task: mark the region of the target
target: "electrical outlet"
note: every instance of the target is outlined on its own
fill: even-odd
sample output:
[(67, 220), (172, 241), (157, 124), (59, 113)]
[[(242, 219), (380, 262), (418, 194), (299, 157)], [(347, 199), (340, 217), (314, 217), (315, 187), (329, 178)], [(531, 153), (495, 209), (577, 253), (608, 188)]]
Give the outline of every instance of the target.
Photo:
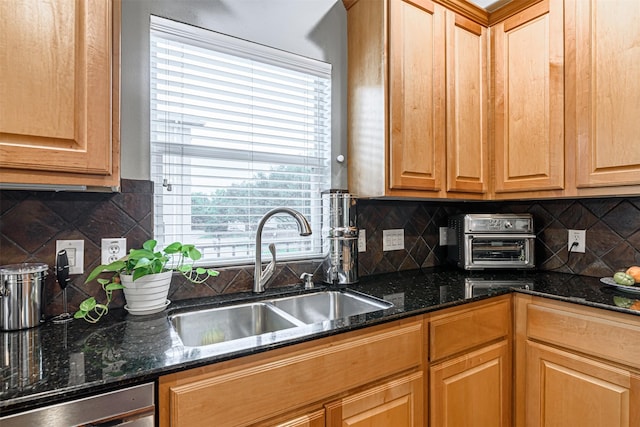
[[(568, 230), (568, 250), (572, 252), (585, 253), (586, 247), (586, 230)], [(577, 246), (571, 246), (577, 241)]]
[(361, 228), (358, 232), (358, 252), (366, 252), (366, 230)]
[(391, 229), (389, 230), (383, 230), (383, 251), (404, 250), (404, 229)]
[(126, 238), (102, 238), (101, 241), (101, 264), (110, 264), (111, 262), (119, 260), (127, 254), (126, 249)]
[(69, 263), (69, 274), (84, 274), (84, 240), (56, 240), (56, 254), (63, 249), (66, 250)]
[(439, 245), (442, 246), (446, 246), (449, 244), (448, 241), (448, 227), (439, 227)]

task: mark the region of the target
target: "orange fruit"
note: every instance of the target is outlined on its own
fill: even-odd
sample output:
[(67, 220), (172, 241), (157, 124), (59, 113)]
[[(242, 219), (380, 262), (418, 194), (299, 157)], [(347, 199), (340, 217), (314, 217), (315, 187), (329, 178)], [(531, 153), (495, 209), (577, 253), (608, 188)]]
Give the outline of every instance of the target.
[(635, 281), (635, 283), (640, 283), (640, 266), (632, 266), (627, 269), (626, 274), (627, 274), (633, 277)]

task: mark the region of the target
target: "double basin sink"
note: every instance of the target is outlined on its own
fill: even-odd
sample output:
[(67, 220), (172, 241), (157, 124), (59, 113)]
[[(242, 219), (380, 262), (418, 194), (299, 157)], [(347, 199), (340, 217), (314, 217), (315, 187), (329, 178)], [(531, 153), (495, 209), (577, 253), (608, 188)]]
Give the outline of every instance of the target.
[(390, 308), (394, 304), (367, 295), (350, 291), (322, 291), (322, 292), (277, 298), (269, 300), (239, 304), (217, 308), (199, 310), (171, 315), (169, 319), (183, 345), (191, 347), (204, 346), (272, 333), (293, 328), (346, 318)]

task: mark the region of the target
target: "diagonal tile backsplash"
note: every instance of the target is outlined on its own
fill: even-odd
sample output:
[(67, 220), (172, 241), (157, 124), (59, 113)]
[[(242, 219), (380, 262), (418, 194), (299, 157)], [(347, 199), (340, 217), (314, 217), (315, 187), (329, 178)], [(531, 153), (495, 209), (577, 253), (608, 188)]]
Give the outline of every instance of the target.
[[(370, 200), (358, 200), (358, 227), (366, 230), (368, 252), (359, 254), (359, 274), (364, 275), (440, 265), (446, 262), (446, 250), (438, 245), (438, 227), (446, 227), (449, 215), (461, 213), (514, 213), (527, 212), (533, 215), (537, 238), (536, 245), (536, 268), (598, 277), (607, 276), (618, 270), (633, 265), (640, 265), (640, 198), (608, 198), (600, 199), (521, 201), (497, 202), (409, 202)], [(382, 230), (391, 228), (405, 228), (405, 250), (382, 252)], [(567, 259), (567, 229), (586, 229), (586, 253), (574, 253)]]
[[(439, 246), (439, 227), (446, 226), (448, 216), (459, 213), (496, 213), (529, 212), (533, 215), (537, 237), (536, 258), (538, 268), (598, 277), (610, 275), (617, 270), (633, 264), (640, 265), (640, 198), (624, 198), (491, 202), (415, 201), (358, 200), (358, 228), (366, 230), (367, 251), (359, 254), (359, 276), (442, 265), (446, 262), (446, 248)], [(128, 247), (141, 244), (153, 235), (153, 204), (152, 183), (147, 181), (122, 180), (122, 193), (77, 193), (0, 190), (0, 265), (24, 262), (44, 262), (50, 265), (50, 273), (46, 280), (46, 315), (62, 312), (61, 292), (55, 281), (53, 270), (56, 239), (85, 239), (85, 275), (73, 277), (73, 283), (68, 289), (69, 309), (73, 311), (86, 296), (99, 294), (98, 284), (83, 285), (84, 280), (89, 271), (100, 263), (100, 244), (103, 237), (127, 237)], [(196, 285), (175, 279), (170, 291), (170, 299), (177, 300), (252, 290), (253, 265), (219, 269), (220, 275), (203, 285)], [(285, 284), (297, 283), (302, 272), (313, 272), (315, 281), (322, 281), (320, 260), (279, 264), (274, 282)], [(572, 254), (567, 262), (567, 229), (586, 229), (587, 247), (585, 254)], [(382, 252), (382, 230), (404, 228), (405, 250)], [(119, 293), (113, 306), (125, 305)]]

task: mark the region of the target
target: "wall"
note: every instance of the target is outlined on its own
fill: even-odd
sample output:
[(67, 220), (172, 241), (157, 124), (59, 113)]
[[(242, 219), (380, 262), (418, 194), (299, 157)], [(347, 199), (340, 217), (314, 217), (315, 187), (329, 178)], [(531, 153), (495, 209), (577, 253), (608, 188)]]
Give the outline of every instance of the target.
[[(502, 202), (394, 201), (358, 200), (358, 227), (366, 230), (367, 251), (358, 255), (360, 276), (441, 265), (446, 259), (446, 249), (438, 245), (438, 228), (446, 225), (447, 217), (456, 213), (479, 212), (529, 212), (533, 214), (537, 237), (536, 248), (537, 265), (541, 269), (601, 277), (633, 264), (640, 265), (640, 198), (626, 198)], [(62, 312), (62, 295), (53, 273), (55, 241), (61, 239), (85, 239), (85, 275), (72, 276), (73, 281), (68, 289), (69, 309), (75, 311), (79, 303), (89, 295), (99, 295), (97, 283), (83, 284), (88, 272), (100, 263), (100, 238), (122, 236), (127, 238), (128, 247), (137, 246), (152, 236), (152, 186), (150, 181), (122, 180), (122, 194), (13, 191), (0, 191), (0, 265), (24, 262), (44, 262), (50, 265), (50, 273), (46, 280), (46, 313), (51, 315)], [(219, 276), (200, 286), (178, 280), (173, 280), (169, 299), (176, 300), (252, 290), (253, 265), (220, 269)], [(279, 264), (272, 283), (284, 285), (298, 283), (301, 272), (313, 272), (315, 281), (321, 281), (320, 261)], [(572, 254), (567, 264), (566, 229), (587, 229), (587, 250), (585, 254)], [(405, 228), (405, 250), (382, 252), (382, 229)], [(118, 292), (113, 307), (125, 305), (122, 295)]]
[[(122, 0), (122, 18), (121, 103), (122, 177), (127, 179), (150, 180), (149, 161), (149, 17), (153, 14), (327, 62), (333, 64), (332, 79), (332, 151), (334, 159), (339, 154), (346, 154), (346, 101), (347, 53), (346, 10), (340, 0), (170, 0)], [(341, 164), (333, 160), (332, 164), (332, 188), (347, 188), (346, 162)]]

